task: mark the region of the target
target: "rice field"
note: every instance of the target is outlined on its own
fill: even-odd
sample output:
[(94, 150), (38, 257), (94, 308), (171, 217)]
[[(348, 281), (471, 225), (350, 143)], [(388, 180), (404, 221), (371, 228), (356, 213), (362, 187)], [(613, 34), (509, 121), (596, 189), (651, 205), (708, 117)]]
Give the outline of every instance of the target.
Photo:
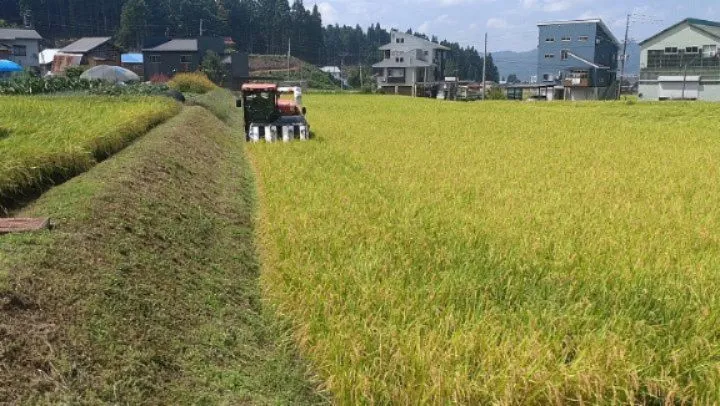
[(144, 133), (151, 127), (177, 113), (181, 107), (172, 100), (164, 98), (113, 98), (78, 96), (74, 97), (11, 97), (0, 97), (0, 212), (5, 204), (11, 204), (13, 200), (38, 191), (52, 184), (85, 171), (96, 163), (121, 149), (134, 139)]
[(263, 288), (268, 301), (293, 330), (301, 350), (338, 404), (554, 404), (681, 403), (714, 404), (720, 402), (720, 110), (717, 105), (697, 103), (640, 104), (624, 103), (455, 103), (397, 97), (312, 95), (305, 100), (316, 140), (304, 143), (251, 145), (248, 150), (259, 180), (259, 233), (263, 266)]

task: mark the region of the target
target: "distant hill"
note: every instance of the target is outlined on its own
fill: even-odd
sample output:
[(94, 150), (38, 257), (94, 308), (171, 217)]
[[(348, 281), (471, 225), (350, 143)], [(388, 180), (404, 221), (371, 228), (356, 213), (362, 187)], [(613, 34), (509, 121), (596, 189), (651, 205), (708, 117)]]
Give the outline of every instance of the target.
[(506, 78), (511, 74), (516, 74), (521, 81), (529, 81), (531, 76), (537, 75), (537, 58), (538, 53), (537, 48), (526, 52), (502, 51), (492, 53), (493, 61), (498, 69), (500, 76)]
[[(498, 69), (500, 76), (506, 78), (511, 74), (515, 73), (521, 81), (529, 81), (530, 77), (537, 74), (537, 49), (524, 52), (504, 51), (492, 53), (493, 60)], [(629, 41), (627, 51), (628, 59), (625, 70), (626, 75), (638, 75), (640, 70), (640, 47), (637, 42)]]

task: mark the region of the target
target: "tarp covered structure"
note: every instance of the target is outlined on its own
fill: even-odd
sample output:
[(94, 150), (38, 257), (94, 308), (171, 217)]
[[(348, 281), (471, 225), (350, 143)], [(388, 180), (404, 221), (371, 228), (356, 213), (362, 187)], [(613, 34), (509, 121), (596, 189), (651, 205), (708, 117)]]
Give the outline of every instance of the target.
[(101, 80), (113, 83), (122, 83), (132, 81), (139, 81), (140, 79), (138, 75), (131, 71), (122, 67), (105, 65), (98, 65), (86, 71), (81, 75), (81, 79), (96, 80)]

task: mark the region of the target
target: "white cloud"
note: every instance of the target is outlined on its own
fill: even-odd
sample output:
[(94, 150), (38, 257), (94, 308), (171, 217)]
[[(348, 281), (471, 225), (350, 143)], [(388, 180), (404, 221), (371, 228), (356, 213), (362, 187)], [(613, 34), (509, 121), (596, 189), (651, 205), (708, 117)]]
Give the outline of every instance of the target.
[(488, 19), (486, 26), (491, 29), (506, 29), (510, 27), (510, 26), (506, 20), (502, 18), (493, 17), (493, 18)]
[(338, 22), (338, 15), (337, 10), (329, 3), (327, 2), (317, 3), (318, 9), (322, 16), (323, 24), (333, 24)]

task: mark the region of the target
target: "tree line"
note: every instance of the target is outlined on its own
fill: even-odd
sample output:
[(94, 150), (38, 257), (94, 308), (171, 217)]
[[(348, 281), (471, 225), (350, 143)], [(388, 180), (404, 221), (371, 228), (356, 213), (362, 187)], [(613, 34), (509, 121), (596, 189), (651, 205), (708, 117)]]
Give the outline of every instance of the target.
[[(316, 5), (308, 9), (301, 0), (259, 0), (0, 0), (0, 20), (19, 25), (27, 21), (45, 38), (51, 41), (89, 36), (113, 36), (118, 44), (128, 50), (141, 49), (144, 38), (155, 37), (193, 37), (201, 35), (232, 37), (241, 51), (258, 54), (285, 54), (290, 47), (292, 55), (317, 65), (369, 65), (383, 59), (377, 48), (390, 41), (390, 32), (378, 24), (363, 29), (359, 26), (323, 25), (321, 13)], [(449, 47), (449, 60), (446, 65), (446, 74), (469, 80), (482, 80), (482, 55), (474, 47), (462, 47), (457, 43), (430, 38), (420, 33), (413, 34)], [(489, 56), (486, 79), (498, 81), (498, 72)]]

